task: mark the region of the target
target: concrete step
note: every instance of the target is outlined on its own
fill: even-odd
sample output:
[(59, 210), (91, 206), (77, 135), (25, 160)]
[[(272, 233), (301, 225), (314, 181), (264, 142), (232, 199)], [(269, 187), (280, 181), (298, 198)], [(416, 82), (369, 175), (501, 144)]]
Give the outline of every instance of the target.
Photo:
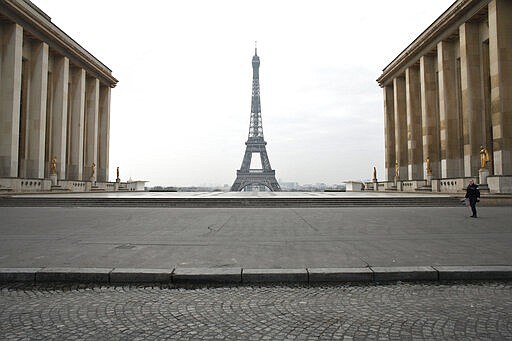
[(307, 198), (128, 198), (66, 197), (0, 197), (0, 206), (7, 207), (156, 207), (185, 207), (220, 208), (281, 207), (360, 207), (371, 206), (412, 207), (416, 206), (435, 207), (453, 207), (462, 205), (457, 197), (385, 197)]

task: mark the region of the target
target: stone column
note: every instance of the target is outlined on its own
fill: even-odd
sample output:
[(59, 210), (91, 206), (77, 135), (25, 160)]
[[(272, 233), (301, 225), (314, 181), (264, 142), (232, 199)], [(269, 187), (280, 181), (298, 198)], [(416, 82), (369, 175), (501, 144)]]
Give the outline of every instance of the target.
[(101, 182), (108, 182), (109, 157), (109, 142), (110, 120), (110, 98), (111, 90), (109, 86), (103, 86), (100, 86), (99, 107), (99, 118), (98, 141), (98, 157), (97, 180)]
[(31, 55), (29, 89), (28, 121), (27, 130), (28, 143), (27, 145), (26, 174), (27, 178), (37, 178), (44, 179), (45, 155), (46, 110), (48, 83), (48, 60), (49, 48), (47, 44), (42, 42), (34, 42), (31, 49)]
[(459, 132), (459, 124), (457, 100), (457, 96), (456, 67), (452, 42), (442, 41), (437, 44), (438, 60), (439, 94), (440, 139), (441, 141), (441, 174), (442, 178), (451, 178), (463, 176), (461, 166), (462, 161), (460, 153), (461, 146), (459, 142), (460, 135)]
[(431, 56), (422, 56), (420, 59), (420, 77), (421, 99), (422, 126), (423, 142), (423, 171), (424, 179), (427, 179), (426, 164), (427, 157), (430, 158), (430, 162), (432, 170), (432, 178), (440, 178), (440, 151), (439, 128), (437, 97), (437, 86), (435, 64), (435, 57)]
[(473, 177), (477, 175), (480, 167), (480, 157), (479, 155), (480, 145), (485, 145), (482, 134), (482, 130), (486, 128), (482, 126), (482, 84), (480, 63), (481, 65), (479, 30), (478, 24), (474, 23), (464, 23), (459, 27), (460, 47), (461, 73), (461, 84), (462, 102), (463, 124), (464, 156), (464, 177)]
[(491, 112), (493, 131), (493, 161), (495, 175), (512, 175), (512, 20), (512, 2), (509, 0), (493, 0), (488, 4), (489, 22), (489, 47), (490, 67), (491, 89)]
[(1, 74), (0, 81), (0, 171), (0, 177), (17, 177), (18, 173), (19, 126), (21, 90), (22, 55), (23, 33), (23, 28), (16, 24), (4, 24), (0, 22), (0, 70)]
[(85, 99), (85, 87), (86, 73), (84, 69), (80, 68), (73, 68), (70, 72), (70, 78), (71, 78), (69, 94), (69, 101), (70, 101), (68, 117), (68, 143), (67, 158), (68, 162), (67, 169), (68, 174), (67, 178), (71, 180), (83, 180), (84, 140), (84, 121)]
[(393, 79), (394, 98), (395, 142), (396, 160), (399, 166), (399, 175), (402, 180), (408, 179), (408, 170), (407, 163), (408, 165), (407, 138), (407, 121), (406, 102), (405, 79), (406, 78), (400, 77)]
[(395, 172), (395, 162), (396, 158), (395, 149), (395, 134), (394, 111), (394, 94), (392, 85), (388, 85), (383, 87), (384, 95), (384, 123), (385, 145), (385, 178), (389, 181), (393, 181)]
[(53, 89), (52, 122), (51, 151), (50, 160), (54, 157), (57, 159), (57, 175), (59, 180), (62, 180), (66, 178), (67, 125), (68, 107), (68, 93), (69, 71), (69, 59), (65, 57), (55, 57), (53, 72), (54, 76), (53, 78), (54, 84)]
[(84, 174), (84, 180), (96, 181), (96, 173), (92, 179), (92, 167), (93, 162), (97, 167), (98, 161), (98, 119), (99, 97), (99, 80), (96, 78), (88, 78), (86, 82), (86, 97), (85, 120), (85, 136), (84, 151), (85, 155)]
[(423, 179), (423, 163), (422, 159), (423, 155), (422, 146), (422, 134), (421, 111), (420, 88), (419, 68), (415, 66), (406, 69), (405, 79), (406, 83), (406, 106), (407, 116), (408, 158), (408, 180), (419, 180)]

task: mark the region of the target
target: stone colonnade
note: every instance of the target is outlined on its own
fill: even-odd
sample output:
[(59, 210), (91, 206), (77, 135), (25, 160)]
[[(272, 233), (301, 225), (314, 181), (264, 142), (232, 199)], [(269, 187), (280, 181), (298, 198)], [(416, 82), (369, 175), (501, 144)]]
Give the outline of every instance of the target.
[(0, 33), (0, 178), (35, 179), (48, 179), (51, 174), (52, 159), (56, 159), (56, 173), (59, 180), (93, 181), (108, 182), (110, 105), (111, 88), (118, 82), (111, 75), (111, 71), (65, 34), (52, 24), (50, 18), (31, 3), (20, 0), (11, 0), (1, 4)]
[[(427, 180), (429, 176), (433, 179), (478, 178), (481, 167), (480, 156), (481, 146), (486, 147), (492, 159), (486, 166), (490, 176), (512, 178), (512, 0), (458, 0), (386, 68), (378, 81), (384, 91), (385, 143), (385, 168), (387, 181)], [(427, 171), (426, 159), (429, 158), (431, 171)]]

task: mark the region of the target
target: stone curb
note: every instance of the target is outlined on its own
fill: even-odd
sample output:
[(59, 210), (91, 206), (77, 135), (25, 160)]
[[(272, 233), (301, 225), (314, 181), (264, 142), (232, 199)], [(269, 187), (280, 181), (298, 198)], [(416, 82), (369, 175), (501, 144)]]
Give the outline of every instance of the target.
[(110, 283), (167, 283), (171, 282), (173, 270), (167, 269), (145, 269), (123, 268), (114, 268), (110, 273)]
[(172, 283), (177, 285), (184, 284), (241, 284), (242, 280), (242, 268), (175, 268), (172, 277)]
[(378, 282), (385, 281), (434, 281), (438, 280), (438, 272), (433, 268), (429, 266), (408, 266), (406, 267), (371, 267), (374, 274), (374, 281)]
[(294, 284), (345, 283), (355, 282), (368, 283), (392, 281), (434, 281), (457, 280), (512, 280), (512, 266), (501, 265), (499, 266), (424, 266), (392, 267), (338, 268), (275, 269), (212, 268), (139, 269), (133, 268), (67, 268), (59, 267), (37, 268), (0, 268), (0, 282), (50, 283), (55, 282), (65, 282), (111, 284), (146, 283), (159, 283), (179, 285), (230, 285), (283, 283)]
[(108, 268), (65, 268), (57, 267), (53, 268), (44, 268), (35, 272), (35, 282), (67, 282), (90, 283), (109, 283), (110, 279), (110, 272), (114, 269)]
[(0, 282), (36, 282), (36, 273), (44, 268), (0, 268)]
[(308, 273), (307, 269), (243, 269), (242, 274), (242, 284), (254, 284), (277, 283), (287, 283), (308, 284)]
[(374, 282), (374, 274), (372, 270), (368, 267), (364, 268), (308, 268), (309, 278), (309, 283), (343, 282)]
[(493, 279), (512, 279), (512, 266), (433, 266), (438, 271), (440, 280), (453, 280), (468, 279), (472, 280)]

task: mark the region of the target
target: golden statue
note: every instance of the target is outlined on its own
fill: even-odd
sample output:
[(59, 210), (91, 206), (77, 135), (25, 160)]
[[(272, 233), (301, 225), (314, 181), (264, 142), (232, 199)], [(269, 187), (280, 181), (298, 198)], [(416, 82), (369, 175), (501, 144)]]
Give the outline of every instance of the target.
[(57, 162), (55, 156), (51, 161), (51, 165), (50, 174), (52, 175), (56, 175), (57, 173)]
[(119, 171), (119, 167), (118, 166), (116, 171), (117, 177), (118, 180), (120, 175)]
[(91, 177), (94, 177), (95, 173), (95, 170), (96, 166), (94, 162), (93, 162), (91, 166)]
[(426, 169), (427, 175), (432, 175), (431, 162), (429, 157), (427, 157), (426, 160)]
[(399, 178), (399, 165), (398, 161), (396, 161), (395, 166), (395, 177), (398, 178)]
[(374, 165), (373, 170), (373, 179), (376, 180), (377, 180), (377, 175), (376, 168)]
[(490, 160), (490, 156), (488, 150), (482, 146), (480, 146), (480, 154), (481, 168), (484, 169), (486, 168), (487, 164)]

